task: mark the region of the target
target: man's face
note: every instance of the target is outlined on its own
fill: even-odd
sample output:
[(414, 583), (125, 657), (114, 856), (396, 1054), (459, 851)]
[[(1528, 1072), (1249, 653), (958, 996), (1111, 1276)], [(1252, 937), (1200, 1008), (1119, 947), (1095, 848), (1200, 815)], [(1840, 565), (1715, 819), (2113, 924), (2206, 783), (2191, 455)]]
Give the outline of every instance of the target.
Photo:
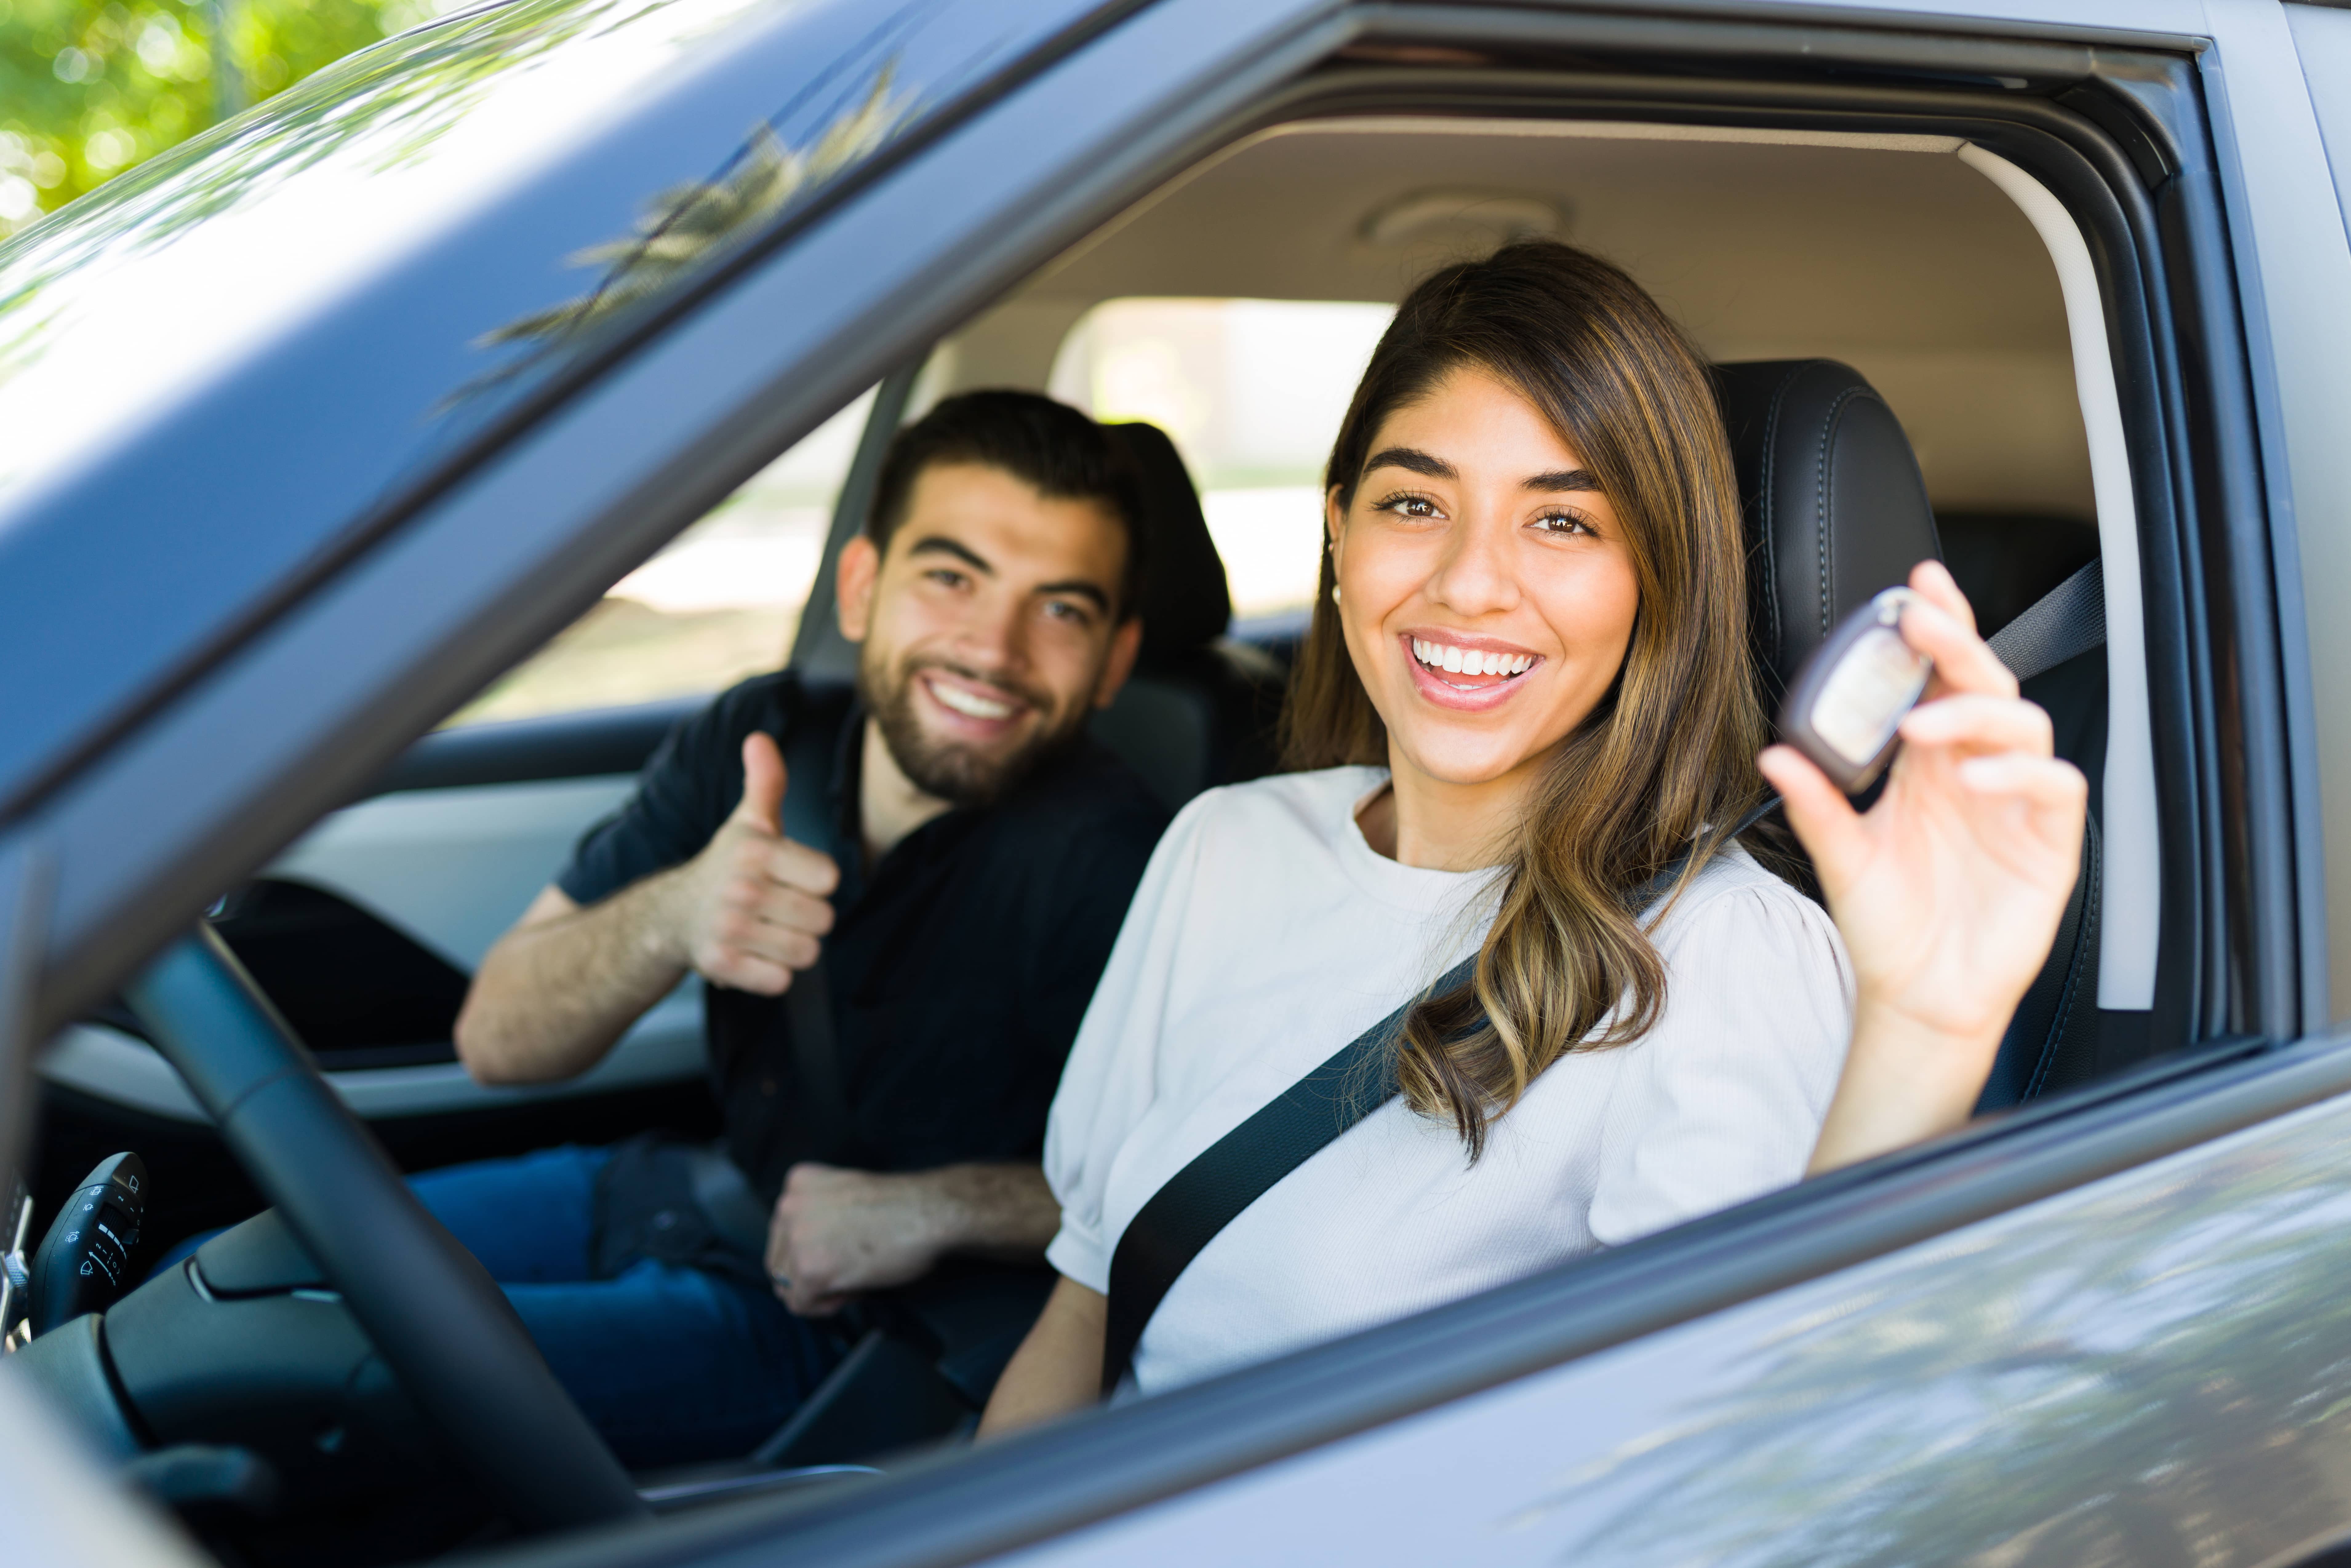
[(1131, 669), (1140, 639), (1141, 622), (1115, 621), (1128, 539), (1119, 520), (1096, 502), (1049, 497), (999, 468), (961, 463), (934, 465), (917, 476), (905, 516), (883, 555), (862, 535), (844, 549), (839, 568), (840, 615), (844, 636), (862, 644), (859, 681), (895, 761), (917, 789), (960, 805), (992, 800), (1077, 730), (1091, 708), (1108, 705)]

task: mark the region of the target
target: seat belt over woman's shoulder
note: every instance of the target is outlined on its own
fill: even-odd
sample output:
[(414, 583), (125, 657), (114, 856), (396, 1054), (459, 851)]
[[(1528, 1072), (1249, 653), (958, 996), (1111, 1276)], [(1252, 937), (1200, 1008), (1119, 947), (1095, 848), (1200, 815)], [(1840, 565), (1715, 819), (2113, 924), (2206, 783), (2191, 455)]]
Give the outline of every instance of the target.
[[(1102, 1386), (1107, 1396), (1126, 1375), (1142, 1333), (1167, 1291), (1200, 1250), (1238, 1215), (1324, 1147), (1399, 1094), (1392, 1048), (1410, 1010), (1425, 998), (1447, 994), (1472, 980), (1478, 958), (1473, 953), (1350, 1042), (1178, 1171), (1137, 1212), (1118, 1240), (1110, 1267)], [(1645, 909), (1676, 884), (1688, 862), (1686, 854), (1625, 896), (1629, 908)], [(1780, 803), (1774, 795), (1746, 814), (1728, 837), (1734, 841)]]
[[(1109, 1395), (1124, 1376), (1142, 1333), (1169, 1288), (1202, 1249), (1247, 1207), (1354, 1124), (1397, 1095), (1391, 1044), (1420, 995), (1415, 996), (1329, 1058), (1186, 1166), (1152, 1197), (1127, 1225), (1114, 1250), (1110, 1271), (1102, 1387)], [(1473, 954), (1435, 982), (1428, 994), (1443, 994), (1469, 980), (1477, 960)]]

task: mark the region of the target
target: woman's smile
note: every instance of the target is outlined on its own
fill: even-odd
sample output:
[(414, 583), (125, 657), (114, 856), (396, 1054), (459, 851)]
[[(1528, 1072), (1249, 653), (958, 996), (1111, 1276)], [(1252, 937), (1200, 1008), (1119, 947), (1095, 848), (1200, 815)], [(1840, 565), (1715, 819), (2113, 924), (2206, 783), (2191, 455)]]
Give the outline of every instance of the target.
[(1420, 628), (1398, 634), (1397, 641), (1411, 669), (1415, 687), (1423, 698), (1456, 711), (1486, 712), (1502, 706), (1520, 690), (1524, 680), (1545, 662), (1541, 654), (1499, 639), (1437, 628)]

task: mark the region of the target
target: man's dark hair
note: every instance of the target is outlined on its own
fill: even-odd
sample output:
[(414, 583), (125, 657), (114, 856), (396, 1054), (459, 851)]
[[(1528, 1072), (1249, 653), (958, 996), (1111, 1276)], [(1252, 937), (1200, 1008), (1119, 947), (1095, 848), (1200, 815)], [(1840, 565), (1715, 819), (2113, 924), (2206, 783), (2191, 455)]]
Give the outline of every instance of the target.
[(917, 477), (935, 465), (964, 463), (997, 467), (1050, 498), (1095, 502), (1118, 520), (1127, 535), (1125, 567), (1117, 589), (1117, 616), (1122, 622), (1139, 614), (1145, 541), (1137, 479), (1125, 452), (1102, 426), (1073, 408), (1040, 394), (1014, 390), (982, 390), (949, 397), (895, 434), (884, 455), (865, 526), (866, 536), (882, 553), (905, 519)]

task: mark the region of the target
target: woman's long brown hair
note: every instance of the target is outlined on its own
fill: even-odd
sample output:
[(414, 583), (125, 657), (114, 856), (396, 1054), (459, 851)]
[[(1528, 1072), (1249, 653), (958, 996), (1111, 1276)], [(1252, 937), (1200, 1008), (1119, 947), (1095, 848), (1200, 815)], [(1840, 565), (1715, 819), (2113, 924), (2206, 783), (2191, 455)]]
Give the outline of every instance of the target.
[[(1541, 412), (1599, 481), (1622, 526), (1636, 575), (1639, 606), (1625, 664), (1612, 690), (1549, 759), (1503, 862), (1498, 910), (1468, 986), (1423, 998), (1408, 1015), (1396, 1051), (1397, 1082), (1415, 1110), (1454, 1122), (1474, 1162), (1489, 1127), (1563, 1053), (1628, 1044), (1653, 1027), (1664, 1002), (1667, 975), (1629, 894), (1688, 855), (1671, 898), (1719, 848), (1762, 788), (1753, 763), (1764, 732), (1748, 649), (1744, 548), (1732, 463), (1707, 369), (1677, 328), (1628, 275), (1594, 256), (1555, 242), (1526, 242), (1432, 275), (1408, 296), (1374, 354), (1334, 444), (1326, 483), (1349, 507), (1380, 425), (1458, 369), (1480, 369), (1513, 387)], [(1311, 626), (1295, 668), (1284, 717), (1285, 762), (1295, 768), (1389, 762), (1386, 732), (1349, 657), (1331, 596), (1334, 564), (1326, 549)]]

